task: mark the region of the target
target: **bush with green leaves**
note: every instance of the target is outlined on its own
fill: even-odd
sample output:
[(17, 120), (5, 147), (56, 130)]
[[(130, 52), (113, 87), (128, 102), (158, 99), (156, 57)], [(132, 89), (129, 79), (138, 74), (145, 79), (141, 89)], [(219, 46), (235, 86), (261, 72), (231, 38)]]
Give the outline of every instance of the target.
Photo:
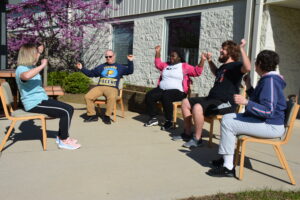
[(54, 72), (49, 72), (48, 75), (48, 79), (47, 83), (49, 86), (58, 85), (63, 86), (64, 80), (69, 74), (67, 71), (52, 71)]
[(90, 78), (89, 78), (82, 73), (80, 72), (76, 72), (69, 74), (64, 80), (63, 89), (64, 87), (65, 92), (74, 94), (85, 93), (89, 90), (89, 85), (90, 87), (91, 82)]

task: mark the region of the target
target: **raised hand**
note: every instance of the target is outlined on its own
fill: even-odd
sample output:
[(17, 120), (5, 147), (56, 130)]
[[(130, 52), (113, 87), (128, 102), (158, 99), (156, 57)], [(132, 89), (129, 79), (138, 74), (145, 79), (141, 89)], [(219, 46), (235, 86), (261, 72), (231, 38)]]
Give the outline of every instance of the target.
[(47, 66), (48, 60), (46, 59), (42, 59), (41, 61), (41, 65), (43, 68)]
[(161, 47), (162, 46), (158, 45), (155, 47), (155, 51), (158, 53), (160, 53), (161, 49)]
[(206, 57), (208, 61), (211, 61), (212, 59), (212, 53), (211, 52), (207, 52)]
[(208, 60), (207, 59), (207, 54), (206, 53), (202, 53), (201, 55), (201, 59), (204, 61)]
[(82, 69), (82, 65), (80, 62), (76, 63), (75, 67), (76, 66), (80, 71)]
[(127, 56), (127, 58), (129, 61), (133, 61), (134, 57), (134, 56), (130, 54), (130, 55)]
[(240, 44), (240, 48), (244, 48), (246, 44), (246, 40), (244, 39), (242, 39)]

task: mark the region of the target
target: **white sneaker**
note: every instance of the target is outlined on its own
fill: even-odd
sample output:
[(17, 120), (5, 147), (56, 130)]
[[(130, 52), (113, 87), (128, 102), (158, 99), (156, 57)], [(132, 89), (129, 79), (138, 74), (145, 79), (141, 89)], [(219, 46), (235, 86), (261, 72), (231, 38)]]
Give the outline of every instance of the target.
[(63, 142), (64, 141), (59, 139), (58, 147), (62, 149), (74, 150), (79, 148), (82, 146), (79, 144), (77, 144), (73, 142), (69, 137), (68, 139), (67, 139)]

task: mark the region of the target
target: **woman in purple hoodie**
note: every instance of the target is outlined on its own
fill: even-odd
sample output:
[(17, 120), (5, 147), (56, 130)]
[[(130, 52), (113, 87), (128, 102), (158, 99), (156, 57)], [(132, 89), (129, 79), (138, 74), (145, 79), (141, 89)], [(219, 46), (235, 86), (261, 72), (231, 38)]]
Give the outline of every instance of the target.
[(219, 160), (211, 161), (215, 168), (209, 170), (207, 174), (211, 176), (224, 177), (235, 177), (235, 171), (233, 161), (236, 137), (240, 134), (265, 138), (272, 138), (281, 137), (284, 133), (285, 128), (284, 123), (286, 104), (286, 100), (283, 91), (286, 85), (283, 77), (275, 70), (279, 62), (279, 57), (276, 52), (268, 50), (263, 50), (257, 56), (255, 64), (255, 70), (261, 78), (257, 84), (256, 88), (251, 87), (250, 79), (247, 75), (244, 80), (248, 89), (247, 92), (249, 100), (240, 95), (235, 95), (234, 98), (236, 104), (245, 105), (245, 113), (239, 114), (235, 113), (224, 115), (221, 125), (221, 139), (219, 149), (219, 154), (223, 156)]

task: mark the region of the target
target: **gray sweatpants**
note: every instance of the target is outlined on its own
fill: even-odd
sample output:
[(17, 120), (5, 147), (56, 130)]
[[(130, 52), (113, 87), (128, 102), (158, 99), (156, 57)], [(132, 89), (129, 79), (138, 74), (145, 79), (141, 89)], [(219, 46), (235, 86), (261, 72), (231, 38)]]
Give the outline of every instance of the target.
[(265, 138), (272, 138), (281, 137), (284, 133), (284, 129), (285, 131), (284, 125), (277, 125), (267, 124), (256, 118), (252, 117), (244, 117), (243, 114), (230, 113), (223, 116), (221, 124), (221, 139), (219, 147), (219, 154), (224, 155), (233, 155), (234, 153), (236, 140), (236, 136), (240, 134)]

